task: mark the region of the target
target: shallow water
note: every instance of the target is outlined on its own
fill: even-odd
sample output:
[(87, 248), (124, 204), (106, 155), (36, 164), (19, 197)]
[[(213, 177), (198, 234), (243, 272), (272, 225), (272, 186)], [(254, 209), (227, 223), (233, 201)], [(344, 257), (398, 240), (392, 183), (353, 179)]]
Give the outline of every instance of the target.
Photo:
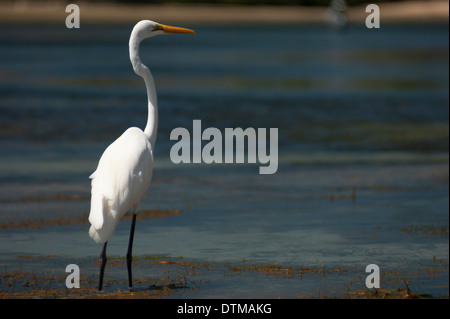
[[(448, 145), (449, 129), (448, 25), (388, 25), (377, 31), (352, 26), (341, 34), (323, 26), (249, 26), (243, 27), (191, 26), (199, 32), (194, 36), (158, 37), (143, 43), (141, 49), (142, 60), (152, 69), (158, 92), (160, 118), (153, 183), (140, 209), (180, 210), (176, 216), (138, 221), (133, 252), (136, 256), (164, 256), (208, 263), (219, 263), (226, 270), (187, 276), (192, 283), (204, 278), (194, 297), (278, 297), (317, 296), (317, 289), (340, 290), (352, 280), (360, 288), (364, 287), (366, 265), (376, 263), (384, 275), (382, 285), (395, 288), (403, 284), (399, 278), (405, 278), (413, 289), (439, 296), (448, 295)], [(94, 262), (101, 250), (87, 235), (88, 224), (44, 225), (50, 219), (83, 218), (89, 210), (90, 184), (88, 179), (105, 147), (130, 126), (146, 126), (146, 93), (142, 80), (133, 74), (128, 58), (127, 42), (131, 26), (84, 26), (79, 30), (68, 30), (62, 27), (2, 25), (0, 31), (0, 223), (0, 265), (7, 271), (21, 267), (63, 276), (66, 260), (75, 260), (95, 287), (97, 268)], [(279, 131), (279, 168), (275, 175), (258, 175), (258, 164), (173, 164), (170, 160), (170, 131), (180, 126), (192, 131), (192, 119), (202, 119), (202, 128), (251, 127), (277, 127)], [(297, 279), (275, 278), (243, 271), (237, 275), (223, 265), (276, 265), (284, 267), (315, 267), (352, 270), (333, 274), (326, 280), (314, 274)], [(108, 255), (120, 257), (126, 253), (130, 221), (122, 221), (108, 245)], [(152, 278), (156, 275), (153, 267), (136, 267), (136, 277)], [(118, 267), (117, 271), (108, 270), (107, 278), (125, 279), (126, 269)], [(191, 297), (192, 290), (179, 289), (171, 297)], [(18, 256), (52, 256), (42, 263)], [(401, 272), (396, 281), (388, 281), (388, 274)], [(44, 218), (43, 226), (37, 230), (31, 227)], [(430, 269), (441, 269), (430, 276)], [(57, 266), (49, 267), (55, 257)]]

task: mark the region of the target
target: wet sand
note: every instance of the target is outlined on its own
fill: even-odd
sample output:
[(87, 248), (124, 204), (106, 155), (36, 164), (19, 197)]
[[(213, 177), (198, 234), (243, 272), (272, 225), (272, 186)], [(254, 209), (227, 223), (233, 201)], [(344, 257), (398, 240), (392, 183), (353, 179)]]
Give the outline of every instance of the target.
[[(414, 286), (419, 282), (443, 277), (449, 271), (445, 260), (435, 260), (432, 267), (414, 269), (406, 271), (383, 272), (381, 278), (384, 287), (377, 289), (370, 289), (360, 286), (361, 276), (357, 268), (344, 266), (339, 267), (315, 266), (285, 267), (275, 264), (247, 264), (245, 260), (240, 263), (228, 263), (206, 262), (186, 259), (182, 257), (150, 256), (135, 256), (133, 264), (134, 286), (130, 291), (126, 278), (126, 258), (109, 257), (105, 273), (104, 288), (101, 292), (97, 291), (97, 276), (96, 271), (100, 262), (92, 258), (74, 260), (63, 256), (17, 256), (18, 267), (13, 270), (5, 266), (0, 272), (0, 299), (19, 299), (23, 298), (54, 299), (111, 299), (200, 298), (248, 298), (248, 293), (252, 292), (252, 298), (301, 298), (400, 299), (447, 298), (448, 296), (434, 296), (425, 291), (414, 291)], [(65, 263), (76, 263), (81, 269), (80, 288), (65, 288), (66, 275), (60, 271)], [(316, 289), (311, 289), (311, 283), (317, 284)], [(59, 274), (54, 273), (59, 267)]]
[[(273, 6), (228, 6), (199, 4), (201, 5), (127, 5), (111, 3), (88, 3), (78, 2), (80, 9), (81, 23), (95, 24), (110, 23), (131, 23), (143, 19), (151, 19), (168, 23), (197, 24), (244, 24), (248, 23), (271, 24), (321, 23), (325, 21), (327, 7)], [(449, 22), (449, 0), (437, 0), (435, 1), (410, 1), (380, 4), (381, 23), (404, 22)], [(59, 3), (19, 2), (14, 3), (0, 2), (0, 23), (63, 23), (68, 15), (65, 11), (65, 4)], [(348, 8), (348, 18), (351, 23), (364, 23), (366, 17), (365, 6), (356, 6)]]

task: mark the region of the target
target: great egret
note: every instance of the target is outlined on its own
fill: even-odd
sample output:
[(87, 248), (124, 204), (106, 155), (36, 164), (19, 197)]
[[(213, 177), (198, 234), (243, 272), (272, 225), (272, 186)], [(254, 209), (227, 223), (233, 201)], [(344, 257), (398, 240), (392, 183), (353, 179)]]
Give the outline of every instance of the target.
[(90, 225), (89, 234), (97, 243), (104, 243), (100, 258), (101, 260), (98, 290), (102, 290), (104, 270), (106, 263), (106, 249), (108, 240), (114, 232), (121, 217), (131, 209), (133, 213), (127, 255), (126, 254), (129, 286), (132, 287), (132, 274), (131, 269), (133, 241), (137, 209), (143, 196), (151, 182), (153, 167), (153, 151), (156, 139), (158, 122), (157, 97), (153, 78), (150, 71), (141, 61), (139, 54), (139, 43), (146, 38), (161, 34), (192, 34), (196, 32), (188, 29), (164, 25), (148, 20), (144, 20), (137, 23), (132, 31), (129, 42), (129, 49), (130, 59), (135, 73), (144, 79), (146, 86), (148, 98), (148, 119), (144, 131), (135, 127), (128, 128), (120, 137), (107, 147), (100, 159), (96, 171), (90, 176), (92, 180), (91, 199), (91, 208), (89, 218)]

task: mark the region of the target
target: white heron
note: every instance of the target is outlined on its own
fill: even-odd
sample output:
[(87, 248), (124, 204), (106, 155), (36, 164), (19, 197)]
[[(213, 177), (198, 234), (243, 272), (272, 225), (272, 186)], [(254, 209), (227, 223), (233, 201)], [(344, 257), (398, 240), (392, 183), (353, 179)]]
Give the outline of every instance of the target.
[(132, 127), (126, 130), (120, 137), (107, 147), (100, 159), (96, 171), (90, 176), (92, 180), (91, 199), (91, 207), (89, 217), (90, 227), (89, 234), (96, 242), (104, 244), (100, 257), (101, 261), (100, 265), (99, 290), (102, 290), (103, 278), (106, 261), (106, 249), (108, 240), (114, 232), (121, 217), (128, 211), (132, 209), (132, 221), (128, 249), (126, 257), (127, 263), (129, 287), (132, 288), (132, 274), (131, 269), (133, 241), (137, 210), (141, 200), (151, 182), (153, 167), (153, 152), (156, 139), (158, 123), (158, 114), (156, 90), (151, 72), (141, 61), (139, 54), (140, 41), (159, 34), (192, 34), (196, 32), (188, 29), (164, 25), (148, 20), (144, 20), (137, 23), (132, 31), (129, 42), (129, 49), (130, 59), (135, 73), (144, 79), (146, 86), (148, 98), (148, 119), (144, 131), (136, 127)]

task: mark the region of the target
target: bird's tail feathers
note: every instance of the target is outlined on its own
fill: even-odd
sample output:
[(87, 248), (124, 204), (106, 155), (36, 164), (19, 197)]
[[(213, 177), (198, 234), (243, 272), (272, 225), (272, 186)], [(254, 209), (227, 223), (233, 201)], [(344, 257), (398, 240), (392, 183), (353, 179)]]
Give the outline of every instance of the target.
[(116, 227), (115, 223), (114, 226), (110, 225), (104, 227), (100, 229), (96, 229), (92, 224), (89, 230), (89, 236), (97, 243), (105, 243), (114, 232)]
[(91, 200), (91, 209), (89, 217), (89, 222), (92, 224), (89, 230), (89, 234), (92, 239), (98, 243), (105, 243), (114, 232), (117, 224), (117, 221), (114, 215), (110, 213), (108, 203), (108, 199), (101, 194), (95, 195), (93, 193)]
[(101, 229), (103, 226), (105, 219), (106, 209), (107, 205), (106, 200), (101, 194), (97, 195), (93, 194), (91, 198), (91, 208), (89, 217), (89, 221), (95, 229)]

